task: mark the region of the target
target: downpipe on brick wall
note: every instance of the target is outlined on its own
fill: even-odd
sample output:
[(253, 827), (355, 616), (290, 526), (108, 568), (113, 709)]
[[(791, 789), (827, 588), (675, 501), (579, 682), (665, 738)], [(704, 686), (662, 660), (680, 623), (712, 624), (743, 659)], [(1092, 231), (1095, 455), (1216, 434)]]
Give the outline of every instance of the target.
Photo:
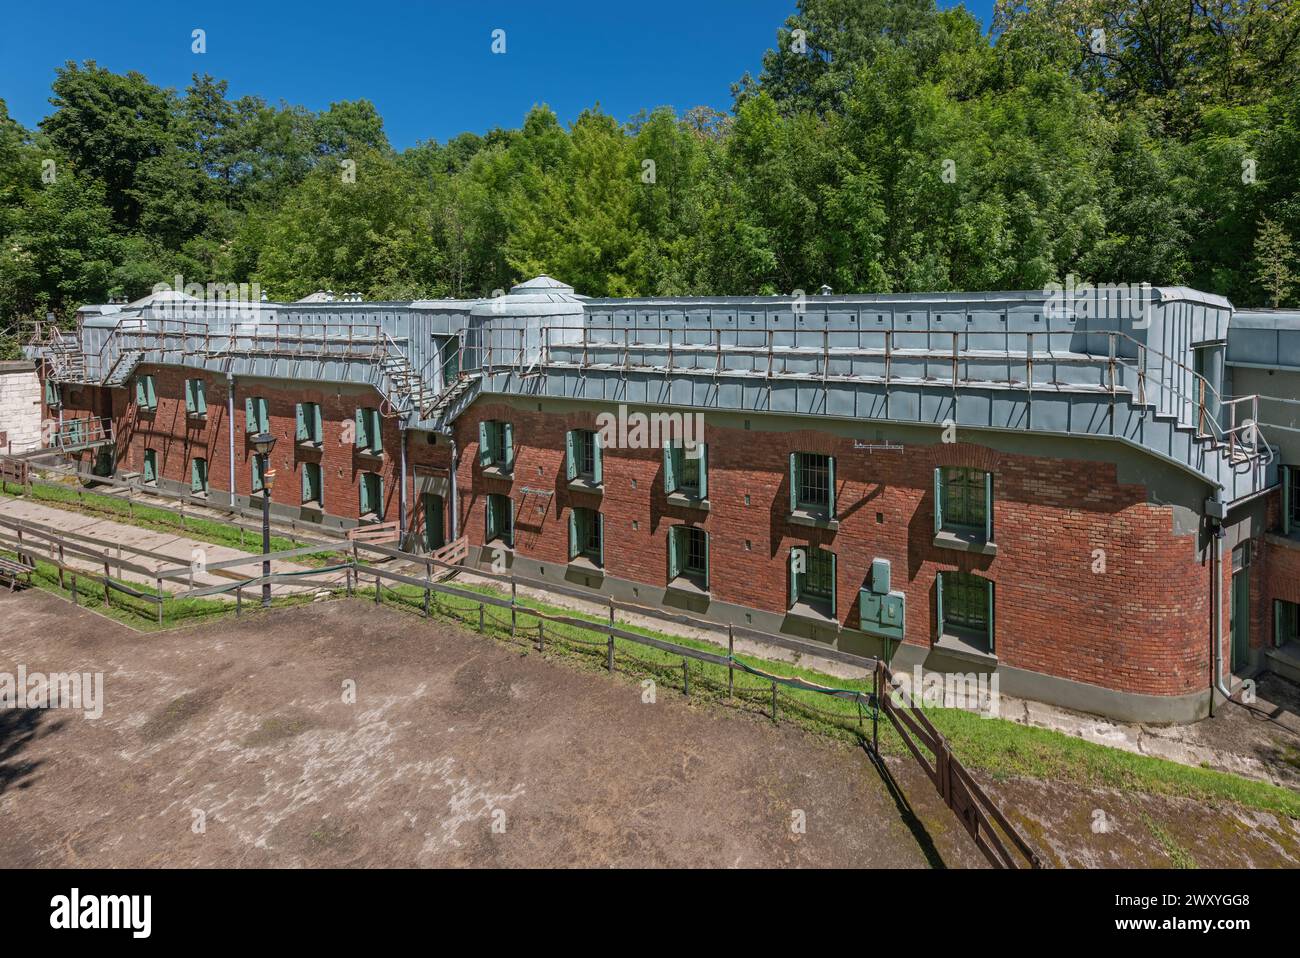
[(227, 421), (229, 461), (229, 503), (232, 508), (235, 504), (236, 489), (235, 478), (235, 448), (234, 425), (234, 401), (235, 379), (232, 373), (227, 372), (226, 376), (227, 384)]
[(450, 428), (446, 428), (443, 433), (448, 439), (451, 449), (451, 458), (449, 484), (451, 532), (450, 541), (455, 542), (459, 537), (459, 515), (457, 489), (458, 455), (457, 445)]
[(399, 518), (399, 549), (404, 549), (408, 547), (407, 538), (407, 442), (409, 434), (408, 429), (410, 418), (409, 414), (402, 417), (399, 421), (399, 430), (401, 435), (400, 448)]
[(1231, 700), (1233, 692), (1225, 686), (1223, 674), (1223, 600), (1222, 573), (1223, 551), (1226, 538), (1226, 531), (1221, 522), (1210, 520), (1208, 516), (1206, 521), (1213, 521), (1211, 561), (1213, 624), (1212, 630), (1214, 646), (1213, 654), (1214, 668), (1210, 704), (1210, 714), (1212, 718), (1215, 713), (1215, 702), (1214, 695), (1216, 691), (1227, 700)]

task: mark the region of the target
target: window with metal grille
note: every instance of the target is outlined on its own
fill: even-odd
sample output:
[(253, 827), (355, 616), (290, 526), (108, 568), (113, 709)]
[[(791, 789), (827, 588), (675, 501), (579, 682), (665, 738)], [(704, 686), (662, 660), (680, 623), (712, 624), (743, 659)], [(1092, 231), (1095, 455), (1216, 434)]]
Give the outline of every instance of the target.
[(577, 550), (579, 554), (598, 564), (602, 561), (601, 521), (598, 513), (590, 509), (578, 508), (576, 512), (576, 533), (578, 537)]
[(973, 632), (986, 634), (988, 630), (989, 596), (989, 581), (967, 573), (943, 572), (943, 614), (945, 627), (953, 626)]
[(822, 454), (800, 453), (798, 457), (797, 482), (797, 503), (800, 508), (817, 511), (830, 509), (830, 457)]
[(817, 548), (808, 548), (805, 553), (806, 568), (799, 580), (799, 598), (828, 600), (832, 598), (834, 585), (834, 566), (832, 554), (825, 550)]
[(595, 436), (593, 432), (585, 430), (579, 430), (576, 434), (578, 471), (581, 476), (589, 479), (594, 477), (595, 467)]
[(499, 541), (509, 547), (513, 547), (513, 532), (511, 500), (508, 496), (496, 494), (488, 496), (487, 509), (487, 542)]
[(695, 495), (699, 495), (700, 481), (700, 468), (701, 460), (698, 454), (694, 456), (687, 454), (685, 450), (681, 450), (679, 489), (684, 492)]
[(967, 468), (944, 468), (943, 481), (942, 523), (944, 527), (984, 530), (986, 525), (986, 475), (983, 471)]
[(685, 527), (680, 530), (679, 534), (683, 536), (683, 573), (703, 576), (707, 571), (707, 539), (704, 530), (696, 527)]

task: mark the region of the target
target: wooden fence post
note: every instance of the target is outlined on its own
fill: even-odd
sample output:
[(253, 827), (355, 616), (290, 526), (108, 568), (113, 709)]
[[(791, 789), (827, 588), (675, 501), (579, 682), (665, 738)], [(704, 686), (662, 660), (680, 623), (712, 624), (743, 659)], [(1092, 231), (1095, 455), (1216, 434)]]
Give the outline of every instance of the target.
[(238, 619), (242, 614), (242, 585), (238, 585), (236, 591), (236, 615)]
[(690, 693), (689, 676), (689, 659), (684, 657), (682, 661), (682, 665), (684, 688), (684, 694), (689, 697)]
[(771, 691), (772, 718), (774, 722), (778, 722), (777, 697), (777, 683), (772, 681)]
[(478, 609), (478, 631), (480, 634), (484, 632), (485, 621), (485, 612), (484, 603), (480, 602)]
[(104, 564), (104, 604), (105, 608), (111, 607), (110, 598), (111, 588), (109, 584), (110, 580), (110, 567), (107, 561)]
[(375, 577), (375, 604), (377, 605), (381, 604), (381, 594), (382, 588), (380, 575), (377, 573)]
[(74, 572), (71, 579), (72, 591), (72, 599), (74, 606), (78, 606), (78, 600), (77, 577), (75, 572)]
[(517, 599), (517, 584), (512, 576), (511, 585), (511, 625), (510, 636), (512, 640), (516, 637), (517, 618), (517, 609), (516, 605)]
[(734, 627), (729, 622), (728, 627), (728, 698), (734, 698)]

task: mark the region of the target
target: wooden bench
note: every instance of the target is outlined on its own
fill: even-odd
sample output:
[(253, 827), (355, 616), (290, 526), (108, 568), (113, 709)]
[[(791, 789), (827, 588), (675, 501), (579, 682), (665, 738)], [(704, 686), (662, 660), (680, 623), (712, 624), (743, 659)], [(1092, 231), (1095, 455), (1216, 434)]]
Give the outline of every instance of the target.
[(31, 575), (33, 567), (22, 562), (0, 557), (0, 580), (7, 579), (9, 583), (9, 591), (13, 592), (18, 584), (19, 577), (23, 577), (27, 585), (30, 585)]

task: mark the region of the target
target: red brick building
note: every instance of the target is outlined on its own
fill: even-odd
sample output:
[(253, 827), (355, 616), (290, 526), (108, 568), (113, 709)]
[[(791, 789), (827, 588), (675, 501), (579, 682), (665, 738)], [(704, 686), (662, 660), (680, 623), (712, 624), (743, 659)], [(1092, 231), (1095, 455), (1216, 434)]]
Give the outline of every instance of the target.
[[(247, 501), (259, 494), (260, 470), (248, 437), (264, 430), (275, 436), (273, 502), (278, 511), (337, 525), (398, 520), (408, 548), (435, 548), (463, 534), (481, 563), (503, 565), (528, 582), (575, 588), (888, 658), (897, 668), (996, 673), (1005, 692), (1128, 719), (1183, 722), (1207, 713), (1214, 687), (1254, 673), (1290, 627), (1284, 603), (1300, 604), (1300, 552), (1281, 519), (1293, 506), (1276, 451), (1230, 424), (1221, 355), (1232, 309), (1210, 297), (1173, 290), (1162, 303), (1166, 339), (1145, 341), (1117, 374), (1111, 356), (1125, 351), (1129, 334), (1052, 315), (1029, 294), (986, 294), (960, 306), (906, 297), (835, 297), (820, 305), (824, 318), (805, 331), (811, 313), (758, 301), (581, 301), (552, 280), (488, 304), (411, 304), (406, 334), (420, 337), (421, 310), (462, 319), (453, 371), (446, 342), (425, 362), (409, 344), (410, 368), (438, 368), (442, 381), (409, 404), (385, 381), (286, 375), (287, 369), (229, 362), (224, 373), (144, 349), (119, 384), (62, 382), (46, 416), (112, 420), (111, 468), (175, 490)], [(1150, 356), (1184, 322), (1196, 362), (1169, 360), (1159, 384)], [(625, 427), (638, 416), (676, 418), (666, 433), (648, 438)], [(1187, 368), (1224, 406), (1183, 403), (1206, 390), (1171, 388)], [(1003, 339), (1002, 356), (990, 358), (979, 335)], [(253, 343), (248, 353), (278, 363), (269, 347)], [(888, 308), (888, 330), (871, 329)]]

